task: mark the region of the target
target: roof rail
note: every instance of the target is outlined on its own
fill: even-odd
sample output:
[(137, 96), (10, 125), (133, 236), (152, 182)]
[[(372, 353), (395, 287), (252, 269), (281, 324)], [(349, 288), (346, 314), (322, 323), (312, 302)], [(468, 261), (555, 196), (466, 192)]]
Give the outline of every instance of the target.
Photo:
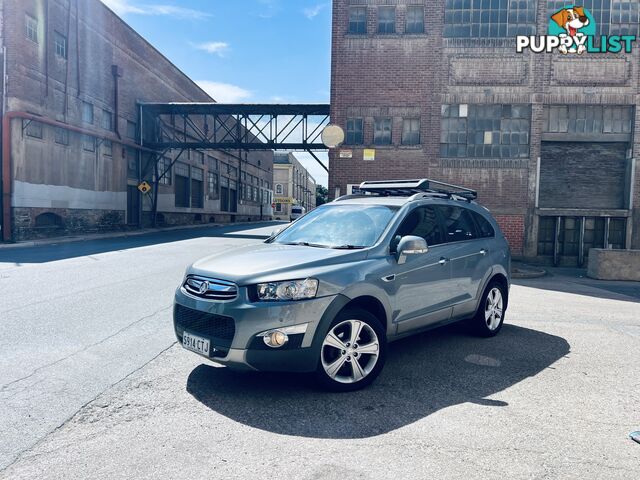
[(477, 199), (477, 191), (463, 187), (425, 178), (426, 179), (399, 180), (377, 181), (366, 181), (361, 184), (359, 188), (360, 191), (376, 194), (382, 196), (412, 196), (418, 194), (431, 194), (444, 195), (450, 198), (458, 197), (467, 201), (471, 201)]

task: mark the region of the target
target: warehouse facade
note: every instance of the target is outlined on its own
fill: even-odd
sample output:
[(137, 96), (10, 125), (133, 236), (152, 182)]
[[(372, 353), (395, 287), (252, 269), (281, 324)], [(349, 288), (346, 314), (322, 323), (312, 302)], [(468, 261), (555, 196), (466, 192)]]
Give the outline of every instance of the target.
[[(5, 241), (81, 232), (134, 228), (150, 224), (152, 195), (141, 193), (138, 187), (145, 180), (153, 184), (157, 154), (140, 148), (139, 102), (212, 102), (210, 97), (99, 0), (2, 0), (0, 35), (3, 49), (3, 102), (2, 235)], [(182, 152), (168, 150), (158, 162), (159, 172), (168, 171), (158, 182), (158, 223), (167, 225), (254, 220), (271, 217), (273, 153), (269, 152), (191, 151)]]
[[(331, 118), (346, 130), (346, 145), (330, 153), (331, 166), (329, 188), (332, 197), (346, 193), (363, 180), (429, 177), (478, 189), (480, 201), (493, 212), (505, 232), (516, 256), (548, 263), (583, 266), (590, 247), (640, 248), (640, 179), (634, 161), (640, 146), (638, 138), (639, 61), (640, 49), (636, 44), (630, 53), (592, 53), (576, 54), (516, 52), (516, 35), (546, 35), (553, 13), (572, 3), (555, 0), (333, 0)], [(638, 2), (625, 0), (586, 0), (580, 4), (590, 11), (591, 24), (597, 24), (598, 35), (638, 35)]]

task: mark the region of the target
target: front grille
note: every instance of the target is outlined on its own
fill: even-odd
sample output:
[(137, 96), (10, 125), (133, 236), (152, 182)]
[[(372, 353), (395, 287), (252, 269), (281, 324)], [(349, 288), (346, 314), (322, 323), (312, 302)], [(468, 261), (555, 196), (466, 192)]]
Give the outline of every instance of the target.
[(186, 279), (182, 287), (190, 294), (199, 298), (211, 300), (218, 300), (227, 301), (234, 300), (238, 294), (238, 288), (236, 284), (227, 281), (207, 278), (191, 275), (186, 278)]
[(233, 318), (195, 310), (176, 304), (174, 307), (174, 322), (177, 336), (181, 337), (184, 330), (194, 334), (203, 336), (211, 339), (214, 346), (219, 347), (230, 347), (235, 333), (235, 323)]

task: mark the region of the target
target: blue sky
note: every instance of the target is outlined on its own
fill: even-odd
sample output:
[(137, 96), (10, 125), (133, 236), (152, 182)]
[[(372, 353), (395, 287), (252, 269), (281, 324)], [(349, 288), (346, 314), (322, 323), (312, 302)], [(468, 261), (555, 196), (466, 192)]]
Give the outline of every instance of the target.
[[(102, 0), (220, 103), (329, 103), (330, 67), (331, 1), (317, 0)], [(326, 185), (326, 174), (307, 154), (296, 154), (317, 180)]]

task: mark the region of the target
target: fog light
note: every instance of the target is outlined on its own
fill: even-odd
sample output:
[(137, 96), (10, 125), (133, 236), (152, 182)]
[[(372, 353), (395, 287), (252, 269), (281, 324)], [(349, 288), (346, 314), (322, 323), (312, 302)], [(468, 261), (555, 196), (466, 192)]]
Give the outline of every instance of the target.
[(263, 337), (263, 340), (266, 345), (273, 348), (278, 348), (284, 346), (288, 341), (288, 335), (282, 331), (277, 330), (266, 333)]

